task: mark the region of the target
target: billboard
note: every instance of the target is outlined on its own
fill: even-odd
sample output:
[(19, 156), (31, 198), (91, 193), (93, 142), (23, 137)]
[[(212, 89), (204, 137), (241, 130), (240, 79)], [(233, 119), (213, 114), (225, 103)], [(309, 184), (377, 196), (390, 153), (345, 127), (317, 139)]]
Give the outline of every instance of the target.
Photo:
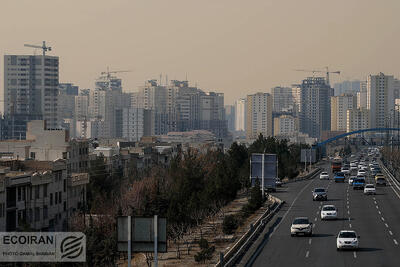
[[(275, 188), (276, 180), (278, 176), (278, 159), (276, 154), (264, 154), (264, 188)], [(251, 164), (250, 177), (252, 186), (256, 185), (256, 180), (259, 179), (261, 186), (262, 176), (262, 166), (263, 154), (259, 153), (253, 153), (251, 156)]]

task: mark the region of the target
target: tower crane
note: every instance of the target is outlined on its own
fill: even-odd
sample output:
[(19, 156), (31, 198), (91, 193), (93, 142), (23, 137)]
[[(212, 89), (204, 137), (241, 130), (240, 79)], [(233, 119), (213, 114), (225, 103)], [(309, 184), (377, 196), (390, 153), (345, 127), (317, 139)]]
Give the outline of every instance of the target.
[(24, 45), (25, 47), (29, 47), (34, 48), (42, 49), (43, 53), (43, 55), (44, 57), (47, 51), (52, 51), (52, 48), (48, 46), (47, 47), (45, 42), (44, 40), (42, 46), (37, 45), (25, 44)]
[(131, 72), (131, 70), (127, 70), (115, 71), (110, 71), (108, 67), (107, 66), (107, 71), (103, 72), (101, 72), (101, 75), (105, 75), (106, 78), (109, 79), (111, 78), (111, 74), (119, 73), (130, 72)]
[(340, 71), (329, 71), (329, 68), (328, 67), (324, 67), (326, 68), (326, 71), (318, 70), (309, 70), (299, 69), (295, 69), (295, 71), (308, 72), (312, 72), (314, 78), (315, 73), (326, 73), (326, 81), (327, 85), (331, 85), (330, 84), (329, 74), (340, 74)]

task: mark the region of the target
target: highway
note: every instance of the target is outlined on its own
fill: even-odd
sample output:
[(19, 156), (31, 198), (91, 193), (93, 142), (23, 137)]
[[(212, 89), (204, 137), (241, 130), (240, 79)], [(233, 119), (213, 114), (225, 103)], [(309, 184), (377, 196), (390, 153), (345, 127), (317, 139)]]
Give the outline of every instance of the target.
[[(362, 190), (353, 190), (347, 181), (343, 183), (334, 183), (332, 173), (330, 173), (330, 180), (320, 180), (318, 175), (315, 179), (286, 184), (275, 195), (286, 202), (280, 211), (274, 216), (275, 226), (269, 235), (261, 238), (265, 238), (263, 244), (250, 262), (245, 266), (353, 266), (400, 266), (400, 185), (385, 177), (390, 184), (385, 187), (377, 187), (377, 195), (364, 195)], [(355, 251), (336, 251), (336, 236), (340, 230), (355, 230), (360, 237), (359, 241), (360, 248)], [(300, 236), (296, 237), (290, 237), (290, 226), (293, 218), (307, 216), (313, 223), (313, 237)], [(338, 219), (330, 221), (321, 221), (320, 216), (321, 207), (326, 204), (334, 204), (338, 210)], [(317, 187), (325, 187), (328, 191), (328, 201), (313, 201), (311, 191)], [(327, 172), (330, 166), (326, 162), (323, 167)], [(371, 178), (367, 178), (367, 183), (373, 183)]]

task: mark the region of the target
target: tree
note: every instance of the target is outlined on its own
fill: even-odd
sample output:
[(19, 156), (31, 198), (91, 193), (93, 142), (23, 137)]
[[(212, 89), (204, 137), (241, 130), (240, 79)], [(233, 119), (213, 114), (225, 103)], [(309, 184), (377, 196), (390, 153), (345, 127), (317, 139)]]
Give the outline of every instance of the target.
[(199, 245), (201, 250), (194, 256), (195, 261), (197, 262), (201, 262), (205, 263), (206, 261), (211, 259), (213, 254), (215, 250), (215, 246), (211, 246), (210, 248), (208, 241), (204, 238), (199, 241)]

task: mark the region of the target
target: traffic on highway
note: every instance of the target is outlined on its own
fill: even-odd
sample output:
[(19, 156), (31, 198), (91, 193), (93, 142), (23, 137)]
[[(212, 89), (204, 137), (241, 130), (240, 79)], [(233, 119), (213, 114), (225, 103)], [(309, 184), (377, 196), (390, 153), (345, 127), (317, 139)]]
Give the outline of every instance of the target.
[(333, 158), (327, 159), (319, 166), (321, 170), (313, 179), (282, 185), (275, 195), (287, 203), (277, 214), (268, 236), (266, 236), (262, 247), (245, 266), (400, 266), (400, 183), (391, 175), (387, 171), (380, 161), (380, 151), (376, 148), (368, 148), (356, 154), (341, 158)]

